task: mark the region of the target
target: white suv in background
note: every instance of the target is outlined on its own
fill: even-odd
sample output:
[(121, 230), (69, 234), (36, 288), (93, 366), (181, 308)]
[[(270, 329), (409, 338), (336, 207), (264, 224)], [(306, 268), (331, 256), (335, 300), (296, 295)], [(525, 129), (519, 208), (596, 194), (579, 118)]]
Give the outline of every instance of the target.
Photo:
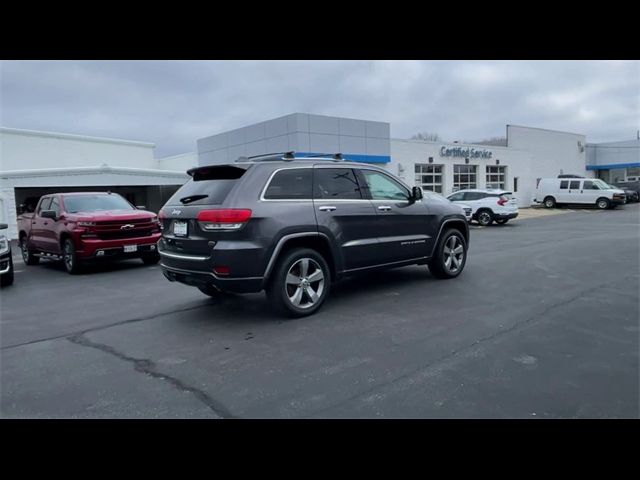
[[(432, 201), (438, 201), (447, 203), (451, 203), (448, 199), (440, 194), (423, 188), (423, 196), (428, 199)], [(460, 207), (465, 216), (466, 220), (470, 223), (472, 219), (473, 208), (461, 202), (456, 202), (456, 205)]]
[(472, 218), (477, 221), (480, 225), (485, 226), (489, 225), (494, 221), (501, 225), (518, 216), (518, 208), (516, 199), (512, 197), (512, 192), (504, 190), (492, 189), (469, 189), (455, 192), (447, 197), (450, 201), (459, 204), (463, 204), (472, 208)]

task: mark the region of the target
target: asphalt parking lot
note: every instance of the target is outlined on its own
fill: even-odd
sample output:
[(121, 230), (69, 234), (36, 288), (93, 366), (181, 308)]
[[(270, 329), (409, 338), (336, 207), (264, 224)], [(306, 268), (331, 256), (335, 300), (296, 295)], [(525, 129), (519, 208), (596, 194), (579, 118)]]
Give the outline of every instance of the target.
[(518, 219), (503, 226), (473, 227), (466, 271), (458, 279), (442, 282), (431, 277), (426, 267), (410, 267), (343, 281), (335, 287), (323, 309), (313, 317), (290, 320), (273, 315), (263, 294), (236, 296), (218, 305), (195, 289), (166, 281), (157, 266), (148, 267), (136, 260), (91, 269), (78, 277), (65, 274), (61, 265), (52, 262), (28, 268), (18, 259), (15, 285), (0, 292), (1, 376), (1, 413), (4, 418), (454, 418), (639, 418), (640, 206), (634, 203), (611, 211), (572, 211)]

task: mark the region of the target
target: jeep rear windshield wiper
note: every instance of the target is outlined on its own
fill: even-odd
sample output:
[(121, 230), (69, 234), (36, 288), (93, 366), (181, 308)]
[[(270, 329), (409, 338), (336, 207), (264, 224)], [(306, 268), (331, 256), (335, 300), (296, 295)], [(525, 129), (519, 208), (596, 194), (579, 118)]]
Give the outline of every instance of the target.
[(195, 195), (184, 197), (180, 199), (180, 202), (184, 204), (190, 203), (194, 201), (200, 200), (208, 197), (210, 195), (203, 194), (199, 194), (201, 195)]

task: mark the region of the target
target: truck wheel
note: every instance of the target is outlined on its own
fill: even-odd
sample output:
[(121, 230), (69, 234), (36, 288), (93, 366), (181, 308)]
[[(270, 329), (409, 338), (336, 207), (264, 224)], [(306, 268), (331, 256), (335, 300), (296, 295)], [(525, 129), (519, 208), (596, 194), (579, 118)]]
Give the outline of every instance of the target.
[(487, 210), (482, 210), (478, 212), (477, 219), (478, 223), (482, 226), (486, 226), (490, 225), (493, 221), (493, 216), (491, 211)]
[(601, 209), (602, 210), (608, 209), (610, 207), (610, 203), (608, 199), (604, 198), (601, 198), (597, 200), (596, 204), (597, 208)]
[(461, 232), (455, 229), (449, 229), (443, 233), (439, 240), (433, 255), (428, 264), (430, 272), (437, 278), (442, 279), (448, 279), (457, 277), (462, 271), (466, 263), (467, 244)]
[(550, 196), (549, 196), (544, 199), (544, 206), (547, 208), (554, 208), (556, 205), (556, 201), (554, 197)]
[(279, 260), (273, 272), (266, 290), (267, 295), (275, 310), (282, 314), (293, 317), (301, 317), (313, 314), (320, 308), (328, 295), (331, 281), (329, 268), (326, 261), (317, 251), (306, 248), (296, 248), (284, 254)]
[(14, 281), (14, 270), (13, 261), (11, 257), (9, 260), (9, 265), (10, 267), (8, 272), (1, 276), (0, 277), (0, 286), (4, 287), (7, 286), (12, 285)]
[(33, 251), (30, 250), (28, 246), (28, 241), (25, 235), (20, 242), (20, 246), (23, 260), (26, 265), (38, 265), (40, 258), (33, 255)]
[(80, 269), (80, 262), (77, 256), (73, 242), (69, 237), (64, 241), (63, 248), (63, 261), (66, 271), (70, 274), (75, 274), (79, 273)]
[(145, 254), (141, 257), (142, 260), (145, 265), (153, 265), (158, 263), (160, 259), (160, 255), (156, 252), (155, 253)]

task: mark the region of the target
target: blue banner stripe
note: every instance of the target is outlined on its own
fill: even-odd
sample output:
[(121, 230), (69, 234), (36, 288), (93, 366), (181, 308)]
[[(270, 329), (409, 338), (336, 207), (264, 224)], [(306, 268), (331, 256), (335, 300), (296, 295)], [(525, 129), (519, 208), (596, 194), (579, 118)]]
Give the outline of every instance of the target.
[(587, 170), (604, 170), (617, 169), (635, 167), (640, 167), (640, 162), (633, 162), (629, 163), (612, 164), (600, 165), (587, 165)]
[[(392, 157), (383, 155), (352, 154), (346, 153), (342, 153), (343, 159), (351, 161), (369, 163), (390, 163)], [(295, 152), (295, 157), (302, 157), (312, 155), (325, 155), (330, 158), (334, 153), (310, 152)]]

